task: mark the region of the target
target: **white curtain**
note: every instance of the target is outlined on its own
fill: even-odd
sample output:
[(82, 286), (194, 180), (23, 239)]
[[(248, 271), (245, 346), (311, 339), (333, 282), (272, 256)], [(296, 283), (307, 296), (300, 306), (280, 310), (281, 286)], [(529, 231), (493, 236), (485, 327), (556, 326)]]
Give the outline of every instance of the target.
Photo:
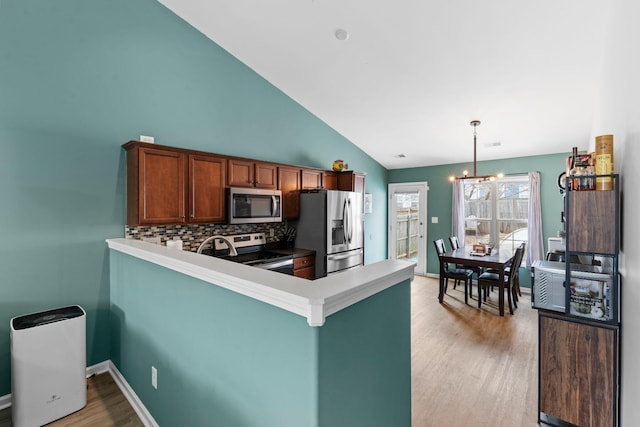
[(544, 245), (542, 227), (542, 220), (540, 196), (540, 172), (528, 172), (529, 182), (529, 186), (530, 194), (529, 199), (528, 222), (528, 253), (526, 261), (526, 267), (530, 269), (534, 261), (544, 259)]
[(464, 201), (464, 184), (462, 179), (456, 179), (453, 184), (452, 189), (453, 189), (452, 206), (452, 236), (457, 236), (460, 246), (464, 246), (465, 238), (465, 224)]

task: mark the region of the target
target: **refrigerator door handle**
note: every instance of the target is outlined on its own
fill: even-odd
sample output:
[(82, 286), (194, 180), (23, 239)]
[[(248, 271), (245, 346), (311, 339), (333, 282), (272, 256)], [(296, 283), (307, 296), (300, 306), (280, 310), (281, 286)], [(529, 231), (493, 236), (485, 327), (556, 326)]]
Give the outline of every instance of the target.
[(352, 214), (352, 207), (350, 197), (348, 200), (348, 218), (349, 216), (348, 225), (348, 231), (347, 229), (348, 237), (348, 241), (350, 245), (352, 242), (353, 233)]
[(353, 251), (346, 254), (328, 255), (328, 259), (335, 260), (341, 260), (353, 257), (354, 256), (363, 254), (362, 253), (362, 249), (361, 249), (356, 252)]
[(347, 203), (348, 199), (345, 199), (343, 207), (343, 227), (344, 243), (347, 244), (348, 242), (348, 212)]

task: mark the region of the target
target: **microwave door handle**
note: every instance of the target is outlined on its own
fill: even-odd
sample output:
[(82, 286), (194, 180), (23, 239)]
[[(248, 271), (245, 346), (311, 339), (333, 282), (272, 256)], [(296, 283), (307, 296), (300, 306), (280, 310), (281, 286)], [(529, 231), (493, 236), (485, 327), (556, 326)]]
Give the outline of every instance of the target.
[(272, 203), (271, 216), (274, 217), (276, 216), (277, 202), (276, 196), (274, 195), (272, 195)]

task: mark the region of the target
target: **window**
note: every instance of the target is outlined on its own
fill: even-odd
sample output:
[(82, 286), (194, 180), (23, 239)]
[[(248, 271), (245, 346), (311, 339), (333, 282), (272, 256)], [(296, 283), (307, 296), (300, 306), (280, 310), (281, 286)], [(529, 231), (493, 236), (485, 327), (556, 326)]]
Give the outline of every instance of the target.
[(529, 181), (527, 176), (514, 176), (490, 181), (477, 182), (472, 180), (464, 180), (465, 244), (470, 245), (477, 243), (483, 243), (494, 246), (498, 243), (500, 252), (514, 253), (518, 246), (528, 240), (528, 216), (529, 190)]

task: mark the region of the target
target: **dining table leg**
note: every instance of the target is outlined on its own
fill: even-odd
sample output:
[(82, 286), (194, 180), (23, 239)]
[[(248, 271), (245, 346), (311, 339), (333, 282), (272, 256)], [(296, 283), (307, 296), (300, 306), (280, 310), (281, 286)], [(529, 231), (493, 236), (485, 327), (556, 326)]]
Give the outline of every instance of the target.
[(500, 316), (504, 316), (504, 269), (500, 269), (499, 274), (498, 289), (499, 287), (499, 312)]
[(441, 304), (443, 302), (444, 294), (444, 286), (445, 282), (444, 278), (445, 274), (444, 263), (440, 261), (439, 282), (439, 290), (438, 299)]

